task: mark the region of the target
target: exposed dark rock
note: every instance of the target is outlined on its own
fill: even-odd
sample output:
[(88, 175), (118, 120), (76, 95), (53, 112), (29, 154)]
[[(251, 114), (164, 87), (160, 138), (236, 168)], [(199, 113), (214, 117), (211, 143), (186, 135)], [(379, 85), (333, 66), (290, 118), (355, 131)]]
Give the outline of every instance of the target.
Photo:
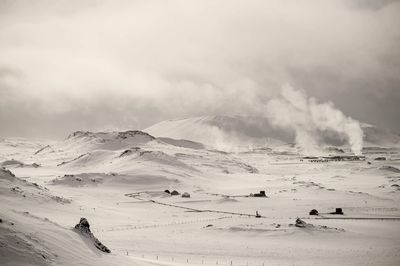
[(329, 152), (344, 153), (346, 152), (343, 150), (343, 149), (335, 147), (328, 147), (327, 150)]
[(69, 139), (73, 137), (95, 137), (95, 134), (89, 131), (76, 131), (74, 132), (67, 137), (67, 139)]
[(133, 137), (138, 135), (145, 136), (152, 140), (153, 140), (156, 138), (145, 132), (136, 130), (130, 130), (132, 131), (118, 132), (117, 139), (125, 139), (129, 137)]
[(319, 214), (317, 210), (316, 209), (312, 209), (309, 213), (309, 215), (318, 215)]
[(90, 229), (90, 225), (87, 220), (86, 218), (81, 218), (79, 223), (75, 226), (75, 229), (77, 229), (81, 232), (87, 234), (91, 233)]
[(33, 154), (36, 155), (44, 150), (51, 147), (49, 146), (51, 145), (47, 145), (43, 147), (38, 150)]
[(132, 152), (132, 150), (126, 150), (122, 152), (119, 156), (119, 157), (123, 157), (131, 154)]
[(78, 160), (84, 157), (85, 156), (89, 156), (92, 154), (90, 153), (84, 153), (73, 159), (68, 161), (64, 161), (58, 164), (57, 165), (57, 166), (61, 166), (67, 164)]
[(238, 166), (239, 166), (247, 171), (247, 172), (252, 173), (259, 173), (258, 169), (248, 164), (240, 162), (237, 162)]
[(14, 192), (19, 193), (23, 193), (23, 191), (20, 187), (16, 186), (14, 187), (13, 187), (10, 189)]
[(90, 229), (90, 225), (86, 218), (81, 218), (79, 223), (75, 226), (75, 231), (76, 229), (79, 233), (93, 241), (95, 247), (102, 251), (102, 252), (109, 253), (111, 252), (108, 248), (99, 241), (93, 234)]
[(385, 166), (383, 166), (378, 169), (383, 170), (384, 170), (396, 173), (400, 173), (400, 169), (396, 167), (384, 165)]
[(308, 224), (299, 218), (297, 218), (296, 221), (295, 225), (296, 227), (305, 228), (307, 225)]
[(2, 167), (0, 167), (0, 179), (5, 179), (10, 181), (14, 181), (16, 178), (14, 174), (9, 170), (6, 169)]

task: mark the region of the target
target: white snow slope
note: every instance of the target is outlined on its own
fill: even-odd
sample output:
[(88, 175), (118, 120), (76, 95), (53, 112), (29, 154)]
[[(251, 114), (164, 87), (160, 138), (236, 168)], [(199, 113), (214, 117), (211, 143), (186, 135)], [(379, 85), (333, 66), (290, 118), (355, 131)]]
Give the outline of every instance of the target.
[[(147, 131), (154, 133), (158, 127), (157, 137), (138, 131), (101, 133), (75, 132), (63, 141), (55, 142), (20, 139), (6, 139), (0, 142), (0, 156), (3, 167), (0, 172), (0, 265), (244, 265), (400, 265), (400, 150), (395, 147), (368, 147), (364, 149), (365, 161), (314, 161), (302, 157), (293, 146), (271, 139), (268, 146), (262, 145), (255, 149), (238, 149), (233, 152), (221, 151), (209, 143), (203, 144), (189, 140), (174, 139), (171, 132), (180, 133), (169, 121), (162, 128), (160, 124)], [(96, 237), (111, 250), (110, 254), (97, 250), (90, 241), (72, 229), (82, 216), (87, 218)], [(182, 127), (205, 123), (201, 118), (177, 123)], [(172, 196), (163, 190), (189, 192), (190, 198)], [(237, 133), (227, 134), (233, 140), (248, 133), (237, 126)], [(297, 217), (309, 224), (303, 228), (294, 226)], [(263, 190), (268, 197), (254, 197), (248, 196)], [(336, 208), (343, 208), (344, 215), (329, 214)], [(320, 216), (309, 216), (310, 209), (318, 209)], [(255, 217), (256, 210), (262, 215), (259, 219)], [(374, 160), (382, 156), (387, 160)]]

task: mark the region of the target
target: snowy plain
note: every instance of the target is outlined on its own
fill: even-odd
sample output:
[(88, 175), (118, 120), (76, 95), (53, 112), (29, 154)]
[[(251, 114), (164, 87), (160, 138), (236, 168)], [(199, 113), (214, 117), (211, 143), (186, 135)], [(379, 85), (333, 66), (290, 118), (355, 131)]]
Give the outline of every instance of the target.
[[(36, 140), (17, 138), (7, 138), (0, 141), (0, 232), (0, 265), (261, 265), (400, 265), (400, 159), (399, 136), (385, 134), (369, 126), (361, 160), (313, 161), (300, 151), (296, 145), (274, 138), (267, 139), (254, 136), (246, 138), (217, 125), (224, 117), (166, 121), (142, 131), (112, 132), (98, 133), (78, 131), (61, 141)], [(87, 218), (96, 237), (111, 250), (110, 254), (99, 251), (86, 239), (72, 229), (82, 216)], [(345, 145), (340, 147), (327, 149), (319, 156), (340, 156), (351, 153)], [(190, 198), (168, 194), (165, 190), (190, 193)], [(309, 225), (302, 228), (294, 225), (298, 217)], [(344, 215), (329, 214), (342, 207)], [(317, 216), (308, 215), (313, 208), (321, 213)], [(250, 196), (265, 190), (266, 197)], [(232, 145), (242, 139), (242, 145)], [(255, 217), (257, 211), (262, 217)], [(280, 133), (272, 132), (274, 137)]]

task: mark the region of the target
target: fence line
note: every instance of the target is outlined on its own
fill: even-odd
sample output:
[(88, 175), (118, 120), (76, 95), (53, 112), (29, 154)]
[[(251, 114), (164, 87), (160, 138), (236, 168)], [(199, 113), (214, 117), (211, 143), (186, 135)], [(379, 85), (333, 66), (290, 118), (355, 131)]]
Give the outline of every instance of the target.
[[(120, 250), (118, 253), (122, 255), (130, 257), (141, 260), (152, 261), (156, 261), (168, 263), (172, 262), (180, 264), (199, 265), (212, 265), (245, 266), (263, 266), (272, 265), (272, 263), (266, 263), (265, 260), (259, 259), (260, 260), (255, 259), (253, 260), (243, 259), (221, 258), (210, 256), (199, 255), (197, 256), (182, 256), (151, 254), (140, 254), (128, 251)], [(280, 265), (276, 263), (275, 265)]]
[(225, 219), (234, 218), (231, 216), (222, 216), (222, 217), (203, 219), (189, 220), (178, 222), (174, 222), (162, 224), (141, 225), (135, 225), (117, 226), (112, 228), (106, 229), (95, 229), (92, 231), (97, 232), (108, 232), (117, 231), (134, 230), (163, 227), (170, 226), (180, 225), (185, 224), (190, 224), (204, 222), (208, 222), (220, 220)]
[(243, 213), (235, 212), (224, 211), (218, 210), (202, 209), (198, 209), (172, 204), (162, 202), (154, 200), (150, 200), (144, 199), (138, 196), (141, 193), (137, 192), (139, 193), (129, 193), (124, 195), (141, 201), (145, 201), (150, 202), (156, 204), (167, 206), (171, 207), (184, 209), (189, 210), (195, 212), (208, 212), (213, 213), (228, 214), (233, 215), (244, 216), (260, 218), (266, 218), (265, 216), (261, 216), (261, 215), (258, 216), (254, 214)]

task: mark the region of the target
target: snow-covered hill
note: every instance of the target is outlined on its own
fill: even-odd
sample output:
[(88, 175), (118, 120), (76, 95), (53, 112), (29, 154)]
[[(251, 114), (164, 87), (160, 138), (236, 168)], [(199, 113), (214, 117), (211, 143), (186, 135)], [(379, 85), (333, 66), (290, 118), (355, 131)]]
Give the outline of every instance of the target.
[[(356, 157), (351, 161), (347, 160), (304, 157), (291, 142), (291, 135), (264, 125), (265, 119), (216, 116), (163, 122), (150, 128), (147, 133), (140, 131), (110, 132), (75, 132), (62, 141), (30, 141), (26, 139), (4, 139), (0, 146), (0, 206), (0, 265), (172, 265), (320, 265), (397, 265), (399, 260), (400, 182), (400, 149), (370, 146), (394, 143), (397, 137), (368, 126), (366, 141), (369, 147), (364, 149), (365, 160)], [(83, 217), (90, 221), (91, 231), (112, 253), (103, 253), (73, 228)], [(329, 145), (326, 152), (340, 156), (347, 151)], [(297, 216), (307, 223), (302, 227), (294, 226)], [(330, 214), (336, 208), (343, 208), (344, 215)], [(320, 216), (309, 216), (309, 211), (315, 208), (320, 212)], [(238, 144), (239, 149), (229, 152), (224, 146), (231, 148)], [(182, 194), (167, 193), (175, 190)], [(262, 217), (254, 217), (257, 211)], [(254, 146), (249, 150), (245, 145)]]
[(143, 130), (157, 137), (168, 137), (178, 139), (185, 139), (200, 142), (222, 150), (231, 150), (235, 147), (262, 146), (276, 146), (283, 145), (289, 142), (293, 142), (294, 137), (293, 132), (286, 132), (282, 130), (276, 129), (270, 126), (266, 118), (256, 117), (228, 116), (205, 116), (203, 117), (196, 117), (183, 119), (179, 119), (163, 121), (147, 128)]

